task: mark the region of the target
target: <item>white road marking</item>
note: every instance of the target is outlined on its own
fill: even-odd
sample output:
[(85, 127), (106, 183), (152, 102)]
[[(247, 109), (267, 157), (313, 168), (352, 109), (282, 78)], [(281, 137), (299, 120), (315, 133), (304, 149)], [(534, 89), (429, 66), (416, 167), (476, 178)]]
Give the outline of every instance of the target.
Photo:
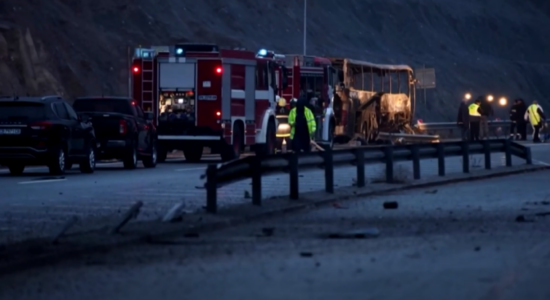
[(544, 161), (534, 160), (534, 163), (537, 164), (546, 166), (550, 166), (550, 163), (542, 162)]
[(67, 181), (67, 179), (51, 179), (49, 180), (39, 180), (29, 181), (19, 182), (19, 184), (29, 184), (44, 183), (59, 182), (63, 181)]
[(173, 171), (179, 172), (193, 170), (206, 170), (206, 167), (196, 167), (192, 168), (188, 168), (176, 169)]
[(117, 195), (130, 196), (158, 196), (163, 197), (161, 196), (170, 197), (182, 197), (186, 194), (184, 192), (178, 193), (162, 193), (154, 192), (146, 193), (135, 191), (137, 192), (122, 192), (116, 193)]
[[(47, 168), (46, 166), (40, 167), (39, 166), (35, 167), (25, 168), (25, 171), (35, 171), (46, 170)], [(104, 163), (97, 163), (96, 166), (97, 167), (107, 166), (119, 164), (123, 164), (120, 162), (108, 162)], [(7, 173), (9, 173), (9, 171), (6, 167), (6, 169), (0, 169), (0, 174)], [(72, 170), (76, 170), (76, 168), (74, 169), (70, 169)]]

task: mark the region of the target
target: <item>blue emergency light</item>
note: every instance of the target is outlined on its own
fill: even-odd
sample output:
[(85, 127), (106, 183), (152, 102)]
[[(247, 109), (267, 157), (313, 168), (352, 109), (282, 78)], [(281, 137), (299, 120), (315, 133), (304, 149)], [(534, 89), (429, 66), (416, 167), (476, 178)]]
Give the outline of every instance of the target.
[(261, 56), (266, 56), (268, 53), (269, 52), (265, 49), (261, 49), (258, 51), (258, 55)]
[(181, 56), (184, 54), (184, 49), (182, 48), (176, 48), (176, 55)]

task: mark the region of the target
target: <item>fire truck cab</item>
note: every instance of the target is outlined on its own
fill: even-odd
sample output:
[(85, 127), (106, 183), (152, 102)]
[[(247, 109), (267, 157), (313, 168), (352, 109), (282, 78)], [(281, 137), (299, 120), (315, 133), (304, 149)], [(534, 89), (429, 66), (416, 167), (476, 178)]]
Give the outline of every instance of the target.
[(277, 118), (279, 122), (277, 133), (279, 147), (290, 135), (290, 128), (287, 123), (291, 99), (302, 99), (308, 102), (308, 106), (316, 116), (317, 122), (317, 131), (315, 137), (316, 141), (332, 146), (336, 122), (333, 107), (335, 87), (337, 83), (337, 74), (329, 59), (315, 56), (308, 56), (293, 54), (279, 54), (274, 51), (262, 49), (257, 52), (257, 57), (261, 57), (271, 59), (281, 65), (286, 66), (287, 71), (280, 71), (275, 73), (281, 81), (283, 76), (287, 76), (288, 84), (286, 88), (280, 89), (278, 95), (286, 100), (286, 103), (277, 107)]
[(250, 51), (221, 49), (215, 44), (179, 44), (177, 45), (135, 49), (132, 67), (131, 81), (133, 97), (142, 107), (144, 111), (153, 112), (157, 125), (159, 145), (159, 161), (164, 161), (169, 150), (183, 150), (186, 160), (195, 162), (200, 160), (205, 147), (209, 147), (212, 153), (219, 153), (224, 161), (235, 159), (248, 147), (260, 155), (273, 154), (275, 149), (277, 121), (275, 115), (276, 100), (275, 96), (278, 90), (286, 88), (287, 77), (276, 78), (276, 71), (282, 69), (275, 61), (256, 57), (256, 53)]

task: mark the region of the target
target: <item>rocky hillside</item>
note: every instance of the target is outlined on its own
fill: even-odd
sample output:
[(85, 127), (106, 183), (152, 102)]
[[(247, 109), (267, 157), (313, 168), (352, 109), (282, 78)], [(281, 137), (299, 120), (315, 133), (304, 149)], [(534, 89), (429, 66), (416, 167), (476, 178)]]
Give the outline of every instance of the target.
[[(82, 94), (127, 93), (128, 49), (139, 45), (170, 44), (181, 41), (215, 42), (224, 46), (238, 46), (253, 49), (264, 47), (276, 49), (282, 52), (300, 52), (302, 48), (302, 26), (303, 2), (299, 0), (237, 0), (231, 1), (209, 0), (196, 1), (186, 0), (47, 0), (1, 0), (0, 8), (0, 94), (39, 94), (62, 93), (69, 97)], [(422, 91), (418, 93), (420, 117), (426, 120), (452, 119), (457, 101), (467, 91), (477, 94), (484, 93), (544, 101), (550, 110), (550, 44), (550, 1), (530, 0), (346, 0), (335, 1), (310, 0), (308, 4), (308, 50), (311, 54), (345, 56), (381, 63), (403, 63), (418, 67), (434, 67), (437, 73), (437, 89), (428, 91), (425, 104)]]

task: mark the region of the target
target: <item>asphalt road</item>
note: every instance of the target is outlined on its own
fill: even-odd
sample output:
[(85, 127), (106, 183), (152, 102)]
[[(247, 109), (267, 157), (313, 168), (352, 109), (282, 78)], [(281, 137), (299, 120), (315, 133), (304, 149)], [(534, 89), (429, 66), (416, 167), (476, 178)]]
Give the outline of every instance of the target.
[[(419, 190), (343, 203), (339, 209), (333, 206), (281, 216), (220, 231), (200, 234), (197, 238), (177, 238), (87, 257), (57, 265), (12, 275), (0, 280), (0, 299), (21, 300), (50, 299), (100, 299), (104, 300), (127, 299), (189, 299), (290, 300), (311, 299), (322, 300), (345, 299), (349, 300), (390, 299), (460, 300), (469, 299), (494, 300), (517, 299), (550, 300), (550, 287), (547, 282), (550, 275), (550, 215), (550, 191), (547, 187), (550, 171), (451, 185), (432, 190)], [(332, 234), (353, 236), (357, 233), (367, 233), (367, 238), (328, 238)], [(383, 209), (383, 202), (397, 201), (398, 209)]]
[[(32, 237), (41, 237), (54, 235), (73, 215), (82, 219), (73, 230), (99, 228), (110, 225), (136, 201), (144, 201), (144, 206), (138, 220), (148, 220), (160, 218), (174, 205), (184, 201), (188, 211), (200, 210), (205, 203), (205, 193), (200, 175), (204, 173), (206, 163), (218, 161), (216, 156), (208, 156), (205, 162), (200, 164), (188, 164), (182, 159), (172, 158), (168, 163), (160, 164), (154, 169), (145, 169), (141, 166), (135, 170), (124, 170), (121, 163), (100, 164), (95, 174), (81, 174), (76, 168), (60, 178), (48, 177), (46, 168), (32, 168), (27, 170), (23, 176), (10, 176), (6, 170), (0, 170), (0, 243), (7, 243)], [(250, 181), (245, 181), (224, 187), (219, 190), (220, 207), (250, 202), (245, 196), (245, 191), (250, 191)], [(284, 175), (265, 176), (263, 191), (264, 198), (285, 195), (288, 191), (288, 176)], [(324, 189), (324, 172), (313, 170), (303, 172), (300, 179), (300, 192)], [(352, 166), (335, 170), (335, 186), (351, 186), (355, 175), (355, 170)], [(546, 159), (546, 163), (550, 164), (550, 145), (533, 146), (534, 157), (539, 160)], [(409, 180), (411, 176), (410, 163), (402, 163), (395, 168), (398, 179)], [(427, 160), (422, 162), (422, 177), (437, 175), (436, 162)], [(381, 165), (367, 167), (368, 177), (372, 180), (383, 177), (383, 169)], [(462, 171), (460, 158), (449, 158), (447, 164), (447, 169), (449, 173)], [(483, 162), (481, 157), (471, 157), (472, 171), (482, 166)], [(504, 156), (495, 154), (492, 159), (495, 166), (504, 164)], [(523, 163), (517, 159), (513, 163)]]

